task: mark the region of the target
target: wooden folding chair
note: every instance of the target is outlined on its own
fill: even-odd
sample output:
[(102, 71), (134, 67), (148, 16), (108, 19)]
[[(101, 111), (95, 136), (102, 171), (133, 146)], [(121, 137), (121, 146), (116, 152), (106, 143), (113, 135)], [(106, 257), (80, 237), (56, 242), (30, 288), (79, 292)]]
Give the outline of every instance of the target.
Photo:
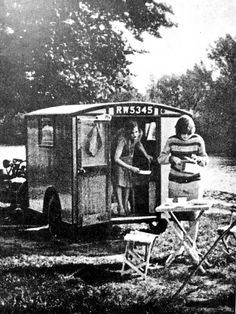
[[(151, 253), (157, 237), (157, 235), (139, 231), (135, 231), (126, 235), (123, 239), (127, 242), (124, 257), (121, 273), (122, 275), (134, 271), (145, 279), (146, 279), (147, 273), (149, 268), (150, 262)], [(126, 269), (128, 265), (128, 269), (124, 270)]]

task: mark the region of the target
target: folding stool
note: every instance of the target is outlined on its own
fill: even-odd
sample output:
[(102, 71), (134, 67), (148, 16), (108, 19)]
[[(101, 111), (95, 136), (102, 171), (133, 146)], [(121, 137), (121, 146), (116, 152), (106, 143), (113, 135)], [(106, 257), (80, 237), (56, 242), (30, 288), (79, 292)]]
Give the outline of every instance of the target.
[[(145, 279), (146, 279), (147, 274), (149, 266), (151, 254), (156, 239), (158, 235), (139, 231), (135, 231), (125, 235), (124, 239), (126, 242), (126, 246), (121, 273), (122, 275), (134, 271)], [(125, 268), (127, 266), (129, 267), (126, 271)]]

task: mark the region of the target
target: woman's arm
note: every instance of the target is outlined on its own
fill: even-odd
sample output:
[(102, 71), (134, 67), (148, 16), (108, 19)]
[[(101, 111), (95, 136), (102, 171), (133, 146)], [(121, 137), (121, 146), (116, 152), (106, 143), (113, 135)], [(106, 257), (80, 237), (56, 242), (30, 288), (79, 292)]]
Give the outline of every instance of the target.
[(170, 145), (169, 138), (166, 143), (157, 160), (159, 164), (163, 164), (163, 165), (171, 163), (175, 164), (176, 167), (182, 169), (182, 162), (180, 158), (171, 155)]
[(149, 162), (150, 163), (153, 159), (153, 157), (148, 154), (145, 149), (142, 143), (140, 142), (138, 142), (137, 148), (142, 152), (145, 157)]
[(157, 159), (158, 163), (161, 164), (169, 164), (170, 162), (170, 156), (171, 158), (170, 152), (170, 148), (169, 141), (168, 139), (158, 158)]
[(205, 144), (204, 140), (199, 136), (200, 141), (199, 152), (198, 150), (198, 155), (193, 155), (191, 156), (197, 163), (199, 165), (203, 167), (204, 167), (208, 164), (209, 160), (207, 153), (206, 154)]

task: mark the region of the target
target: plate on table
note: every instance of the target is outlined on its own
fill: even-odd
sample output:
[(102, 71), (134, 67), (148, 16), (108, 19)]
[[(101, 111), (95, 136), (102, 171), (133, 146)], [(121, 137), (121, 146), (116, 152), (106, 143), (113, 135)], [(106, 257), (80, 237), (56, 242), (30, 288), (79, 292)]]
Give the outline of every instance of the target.
[(143, 175), (150, 175), (151, 174), (151, 170), (140, 170), (138, 173), (138, 174)]

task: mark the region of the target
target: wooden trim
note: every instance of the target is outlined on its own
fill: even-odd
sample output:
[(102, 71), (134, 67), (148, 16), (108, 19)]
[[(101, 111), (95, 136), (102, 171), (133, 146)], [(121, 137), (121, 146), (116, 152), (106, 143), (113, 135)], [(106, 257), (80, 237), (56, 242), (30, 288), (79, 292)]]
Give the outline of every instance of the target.
[[(156, 138), (157, 144), (156, 142), (157, 148), (157, 157), (158, 157), (161, 151), (161, 135), (162, 137), (161, 128), (161, 117), (157, 117), (156, 122), (157, 126), (156, 131)], [(158, 165), (158, 180), (156, 180), (156, 200), (162, 201), (161, 200), (161, 193), (162, 189), (161, 176), (161, 167), (162, 166)]]
[(109, 217), (110, 219), (111, 211), (111, 183), (112, 185), (111, 178), (111, 148), (110, 146), (111, 142), (110, 123), (106, 123), (105, 125), (106, 149), (107, 170), (106, 177), (106, 211), (109, 212)]
[[(104, 109), (106, 110), (110, 108), (114, 108), (113, 109), (118, 105), (132, 106), (137, 105), (152, 105), (154, 108), (154, 114), (149, 116), (156, 116), (155, 113), (155, 108), (158, 108), (159, 114), (159, 115), (163, 115), (161, 113), (161, 109), (162, 109), (175, 112), (181, 114), (186, 114), (190, 116), (192, 116), (193, 115), (189, 112), (185, 110), (175, 107), (168, 106), (163, 104), (159, 104), (148, 102), (132, 101), (128, 102), (122, 102), (106, 103), (99, 105), (93, 107), (93, 106), (81, 110), (73, 114), (80, 115), (86, 114), (92, 111)], [(127, 115), (127, 117), (134, 116), (140, 116), (147, 117), (147, 115)], [(119, 118), (120, 116), (125, 117), (125, 115), (113, 115)]]
[[(72, 112), (69, 111), (65, 113), (58, 111), (60, 107), (66, 107), (64, 106), (58, 106), (54, 108), (53, 107), (54, 111), (53, 110), (48, 113), (47, 112), (49, 108), (45, 108), (45, 110), (42, 109), (31, 112), (26, 115), (29, 116), (37, 116), (48, 115), (46, 116), (55, 115), (62, 115), (68, 114), (66, 115), (74, 116), (86, 114), (86, 115), (96, 110), (101, 110), (103, 109), (109, 112), (110, 107), (111, 108), (115, 109), (114, 108), (119, 105), (131, 106), (140, 105), (150, 105), (154, 107), (154, 109), (161, 109), (170, 111), (175, 112), (181, 114), (186, 114), (190, 116), (192, 116), (193, 115), (189, 112), (185, 110), (176, 107), (172, 107), (167, 105), (149, 102), (135, 101), (129, 101), (125, 102), (112, 102), (108, 103), (86, 104), (81, 104), (76, 106), (78, 106), (78, 110), (70, 111)], [(155, 113), (151, 116), (156, 116)], [(160, 110), (159, 113), (161, 113)]]
[(72, 121), (71, 129), (72, 133), (72, 181), (72, 223), (76, 223), (77, 226), (78, 224), (78, 186), (77, 169), (78, 155), (77, 157), (78, 146), (77, 137), (78, 139), (77, 132), (77, 118), (73, 116)]

